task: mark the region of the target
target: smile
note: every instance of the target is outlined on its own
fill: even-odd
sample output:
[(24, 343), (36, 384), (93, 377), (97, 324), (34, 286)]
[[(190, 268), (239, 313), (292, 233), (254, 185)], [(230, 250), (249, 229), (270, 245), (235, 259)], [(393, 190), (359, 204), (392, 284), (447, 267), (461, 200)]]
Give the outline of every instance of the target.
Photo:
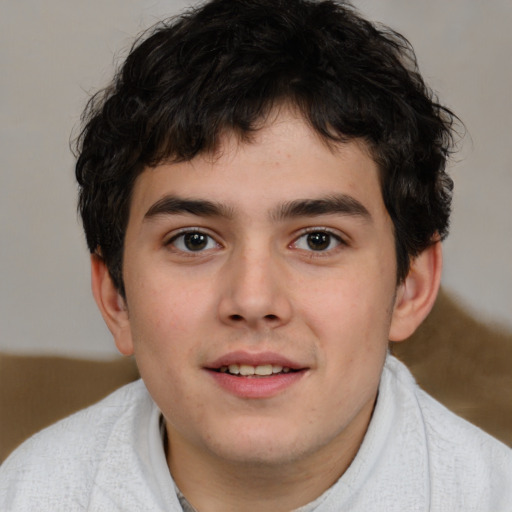
[(226, 366), (221, 366), (218, 371), (221, 373), (226, 373), (243, 377), (250, 377), (254, 376), (259, 377), (290, 373), (292, 371), (289, 367), (285, 367), (278, 365), (267, 364), (254, 366), (246, 364), (231, 364)]
[(237, 397), (245, 399), (260, 399), (271, 398), (280, 394), (297, 385), (310, 370), (309, 366), (300, 361), (292, 359), (275, 352), (267, 351), (252, 353), (242, 350), (227, 353), (210, 362), (203, 367), (219, 388)]

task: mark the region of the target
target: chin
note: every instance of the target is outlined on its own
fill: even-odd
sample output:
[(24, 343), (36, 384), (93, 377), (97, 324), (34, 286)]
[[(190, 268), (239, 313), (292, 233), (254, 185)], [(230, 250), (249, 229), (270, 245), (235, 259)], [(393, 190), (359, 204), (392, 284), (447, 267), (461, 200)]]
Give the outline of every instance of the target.
[(231, 463), (272, 466), (277, 466), (298, 461), (317, 451), (325, 443), (314, 441), (303, 431), (298, 430), (294, 432), (294, 425), (277, 425), (273, 424), (257, 425), (245, 423), (224, 431), (219, 437), (209, 437), (208, 449), (217, 457)]
[(216, 456), (228, 463), (240, 465), (276, 467), (295, 462), (302, 459), (305, 453), (296, 446), (283, 446), (283, 443), (276, 442), (272, 444), (266, 443), (258, 443), (242, 444), (238, 443), (227, 446), (218, 446), (214, 447)]

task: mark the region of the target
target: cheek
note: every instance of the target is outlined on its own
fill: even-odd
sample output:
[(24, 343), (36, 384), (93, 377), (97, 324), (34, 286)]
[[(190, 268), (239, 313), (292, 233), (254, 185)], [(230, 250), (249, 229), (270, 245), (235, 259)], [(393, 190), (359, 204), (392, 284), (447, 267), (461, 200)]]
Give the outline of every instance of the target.
[(337, 277), (311, 283), (305, 289), (309, 292), (302, 292), (301, 307), (301, 316), (315, 336), (328, 357), (343, 362), (349, 359), (357, 359), (361, 357), (370, 357), (373, 351), (380, 353), (387, 348), (391, 314), (391, 308), (394, 289), (394, 280), (386, 284), (376, 278), (378, 274), (376, 266), (374, 272), (368, 272), (368, 266), (365, 270), (357, 271), (353, 269), (350, 274), (341, 273)]
[(205, 302), (202, 296), (204, 289), (200, 286), (192, 286), (188, 283), (182, 283), (179, 279), (171, 280), (154, 278), (139, 285), (131, 302), (128, 288), (127, 293), (131, 327), (136, 359), (143, 372), (145, 367), (154, 369), (159, 368), (164, 374), (183, 365), (185, 361), (191, 361), (198, 343), (204, 337), (200, 331), (205, 328), (206, 320)]
[[(191, 279), (176, 272), (157, 271), (153, 265), (152, 271), (139, 274), (132, 280), (134, 291), (132, 303), (128, 294), (129, 305), (139, 319), (143, 319), (148, 329), (176, 329), (181, 330), (190, 327), (192, 319), (201, 316), (211, 295), (208, 280)], [(127, 294), (131, 291), (127, 288)]]
[(205, 337), (204, 328), (204, 316), (200, 306), (200, 302), (191, 297), (192, 293), (177, 286), (164, 286), (152, 287), (147, 285), (139, 289), (136, 302), (131, 305), (131, 325), (135, 356), (140, 373), (152, 396), (162, 410), (173, 409), (183, 414), (183, 404), (195, 403), (189, 383), (190, 369), (197, 365), (197, 356), (201, 351), (202, 341)]

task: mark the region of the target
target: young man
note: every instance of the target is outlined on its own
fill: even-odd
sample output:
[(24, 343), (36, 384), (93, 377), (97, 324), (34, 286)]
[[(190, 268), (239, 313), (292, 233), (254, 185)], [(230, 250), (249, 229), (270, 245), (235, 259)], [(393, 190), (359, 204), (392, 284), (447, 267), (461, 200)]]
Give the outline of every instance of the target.
[(428, 314), (436, 297), (441, 273), (441, 241), (447, 233), (452, 184), (444, 169), (451, 148), (453, 115), (437, 103), (416, 70), (413, 52), (401, 36), (363, 20), (349, 5), (301, 0), (215, 0), (157, 28), (134, 47), (111, 87), (91, 101), (80, 143), (76, 172), (80, 188), (80, 209), (91, 254), (94, 297), (121, 353), (135, 356), (142, 380), (33, 437), (5, 462), (0, 479), (0, 509), (11, 510), (336, 511), (510, 511), (512, 500), (512, 455), (508, 448), (453, 415), (417, 388), (408, 370), (388, 354), (388, 344), (406, 339)]

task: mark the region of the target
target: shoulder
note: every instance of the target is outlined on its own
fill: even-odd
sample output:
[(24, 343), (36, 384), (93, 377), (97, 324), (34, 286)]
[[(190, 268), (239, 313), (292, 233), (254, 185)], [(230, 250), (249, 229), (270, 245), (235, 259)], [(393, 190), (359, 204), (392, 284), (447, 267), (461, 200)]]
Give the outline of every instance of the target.
[(394, 358), (389, 358), (386, 365), (393, 377), (417, 405), (418, 415), (424, 431), (429, 467), (433, 510), (460, 510), (459, 501), (467, 502), (465, 510), (482, 510), (484, 506), (489, 510), (507, 510), (512, 500), (512, 449), (452, 412), (418, 387), (408, 369)]
[(439, 506), (445, 506), (448, 496), (471, 496), (472, 503), (467, 505), (467, 510), (479, 510), (483, 508), (474, 508), (478, 502), (490, 510), (508, 510), (512, 501), (512, 450), (507, 446), (472, 424), (454, 414), (426, 393), (419, 389), (418, 399), (422, 409), (431, 463), (433, 495), (439, 502)]
[[(135, 431), (133, 423), (140, 420), (141, 416), (148, 415), (152, 407), (152, 402), (142, 380), (123, 387), (96, 404), (60, 421), (35, 435), (20, 446), (0, 467), (0, 509), (30, 510), (22, 507), (22, 503), (33, 503), (30, 497), (38, 498), (41, 510), (52, 510), (52, 506), (58, 506), (59, 511), (69, 501), (70, 511), (79, 505), (86, 509), (89, 490), (92, 486), (97, 469), (105, 457), (112, 453), (112, 449), (107, 449), (112, 443), (122, 445), (128, 443), (125, 438)], [(72, 497), (69, 489), (73, 489)]]

